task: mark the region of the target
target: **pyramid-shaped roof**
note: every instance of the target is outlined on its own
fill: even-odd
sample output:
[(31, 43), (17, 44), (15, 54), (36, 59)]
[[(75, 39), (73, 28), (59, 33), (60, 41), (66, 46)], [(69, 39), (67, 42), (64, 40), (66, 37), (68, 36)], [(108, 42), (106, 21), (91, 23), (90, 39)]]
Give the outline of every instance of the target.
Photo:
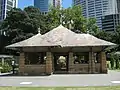
[(20, 42), (7, 46), (7, 48), (11, 48), (26, 47), (39, 47), (46, 46), (44, 47), (48, 46), (46, 47), (53, 46), (69, 47), (74, 47), (78, 46), (76, 47), (85, 46), (111, 46), (116, 45), (116, 44), (100, 39), (97, 38), (89, 34), (79, 34), (75, 33), (70, 30), (66, 28), (61, 25), (45, 34), (44, 35), (38, 34), (30, 38)]

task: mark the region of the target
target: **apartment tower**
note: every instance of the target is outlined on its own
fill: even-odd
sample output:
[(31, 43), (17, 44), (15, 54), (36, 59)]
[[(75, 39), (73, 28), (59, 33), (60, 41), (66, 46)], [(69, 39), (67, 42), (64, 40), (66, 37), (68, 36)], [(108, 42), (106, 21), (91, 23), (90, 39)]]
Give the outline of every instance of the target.
[(88, 18), (93, 17), (95, 17), (97, 21), (97, 23), (100, 29), (102, 29), (102, 24), (101, 17), (107, 15), (114, 14), (118, 13), (118, 7), (117, 0), (73, 0), (73, 5), (79, 5), (79, 3), (82, 7), (83, 12), (82, 10), (83, 16), (84, 16)]
[(54, 6), (55, 7), (60, 6), (60, 8), (62, 4), (62, 0), (34, 0), (34, 6), (40, 9), (41, 13), (45, 14), (49, 11), (50, 7)]
[(0, 21), (4, 20), (6, 17), (7, 11), (8, 11), (15, 7), (16, 9), (18, 6), (18, 0), (0, 0)]

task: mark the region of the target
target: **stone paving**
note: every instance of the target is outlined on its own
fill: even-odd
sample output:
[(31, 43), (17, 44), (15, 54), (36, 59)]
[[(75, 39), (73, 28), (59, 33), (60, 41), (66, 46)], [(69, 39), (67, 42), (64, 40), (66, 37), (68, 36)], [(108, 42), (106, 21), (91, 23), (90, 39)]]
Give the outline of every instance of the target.
[(57, 74), (58, 75), (44, 76), (20, 76), (22, 77), (18, 76), (0, 76), (0, 86), (21, 86), (26, 87), (30, 86), (34, 87), (39, 86), (40, 88), (40, 86), (44, 87), (48, 86), (46, 87), (50, 87), (54, 86), (52, 87), (63, 86), (65, 87), (69, 86), (67, 87), (74, 86), (111, 86), (120, 85), (120, 72), (113, 71), (109, 71), (109, 73), (107, 74), (65, 74), (61, 75)]

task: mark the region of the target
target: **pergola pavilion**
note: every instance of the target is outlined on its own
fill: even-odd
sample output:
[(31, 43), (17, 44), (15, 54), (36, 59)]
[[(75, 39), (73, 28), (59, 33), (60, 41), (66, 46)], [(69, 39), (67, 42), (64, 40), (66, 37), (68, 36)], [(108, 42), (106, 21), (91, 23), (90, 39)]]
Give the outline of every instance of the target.
[(113, 46), (116, 45), (116, 44), (106, 41), (99, 39), (89, 34), (79, 34), (75, 33), (61, 25), (47, 33), (43, 35), (42, 35), (39, 33), (36, 35), (30, 38), (20, 42), (7, 46), (7, 48), (19, 48), (21, 49), (19, 63), (19, 74), (22, 75), (38, 75), (43, 74), (62, 73), (68, 73), (72, 74), (76, 73), (80, 74), (84, 73), (88, 74), (95, 73), (107, 73), (106, 60), (105, 48), (109, 46)]

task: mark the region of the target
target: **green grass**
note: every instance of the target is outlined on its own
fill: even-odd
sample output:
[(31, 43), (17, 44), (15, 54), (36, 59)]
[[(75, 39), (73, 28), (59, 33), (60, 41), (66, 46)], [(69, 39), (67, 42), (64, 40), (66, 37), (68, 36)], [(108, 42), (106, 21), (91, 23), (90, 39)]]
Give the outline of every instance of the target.
[(120, 90), (120, 86), (110, 86), (108, 87), (64, 87), (66, 88), (62, 87), (52, 87), (54, 88), (50, 87), (52, 88), (48, 87), (44, 88), (45, 87), (0, 87), (0, 90)]

